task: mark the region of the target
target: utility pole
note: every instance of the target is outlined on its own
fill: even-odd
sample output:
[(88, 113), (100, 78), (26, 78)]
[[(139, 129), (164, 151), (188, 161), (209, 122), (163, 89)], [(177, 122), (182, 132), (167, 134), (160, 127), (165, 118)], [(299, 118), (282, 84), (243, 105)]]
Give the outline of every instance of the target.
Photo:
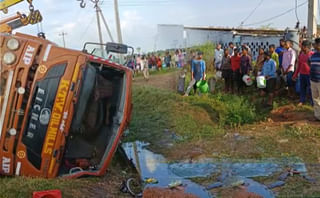
[[(101, 27), (101, 23), (100, 18), (101, 17), (107, 31), (109, 35), (111, 41), (114, 42), (114, 40), (108, 25), (106, 20), (99, 5), (99, 1), (101, 0), (90, 0), (93, 4), (94, 2), (94, 7), (96, 10), (96, 16), (98, 29), (99, 39), (100, 46), (101, 52), (101, 57), (104, 57), (105, 53), (104, 47), (103, 38)], [(79, 0), (77, 1), (81, 1), (80, 6), (81, 8), (85, 8), (86, 6), (86, 2), (85, 4), (84, 0)]]
[(123, 42), (122, 38), (121, 27), (119, 13), (118, 4), (118, 0), (114, 0), (114, 6), (115, 14), (116, 26), (117, 30), (118, 42), (122, 44)]
[(105, 18), (100, 7), (98, 5), (99, 12), (103, 22), (107, 31), (109, 35), (110, 40), (113, 42), (114, 42), (114, 40), (109, 27)]
[(309, 0), (308, 7), (308, 37), (309, 39), (313, 39), (314, 35), (318, 34), (317, 33), (317, 21), (316, 19), (318, 15), (318, 0)]
[(63, 31), (61, 31), (63, 32), (58, 35), (61, 36), (62, 36), (63, 42), (64, 49), (66, 47), (65, 36), (68, 34), (66, 33)]

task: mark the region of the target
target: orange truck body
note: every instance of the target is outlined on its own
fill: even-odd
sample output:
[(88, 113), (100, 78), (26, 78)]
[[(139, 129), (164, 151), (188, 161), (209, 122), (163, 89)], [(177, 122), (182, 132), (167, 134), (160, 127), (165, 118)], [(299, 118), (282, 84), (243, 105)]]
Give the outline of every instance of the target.
[[(85, 176), (97, 176), (104, 175), (120, 142), (124, 131), (129, 123), (132, 109), (131, 98), (131, 91), (132, 75), (131, 70), (123, 66), (95, 56), (79, 51), (62, 48), (45, 39), (19, 33), (14, 34), (0, 34), (1, 93), (0, 108), (0, 175), (13, 176), (26, 176), (52, 178), (59, 176), (70, 178)], [(7, 52), (14, 53), (15, 60), (10, 65), (6, 64), (3, 55)], [(13, 51), (7, 46), (10, 39), (18, 41), (19, 47)], [(100, 88), (108, 84), (108, 94)], [(90, 84), (91, 89), (85, 87)], [(99, 126), (93, 129), (94, 125)]]

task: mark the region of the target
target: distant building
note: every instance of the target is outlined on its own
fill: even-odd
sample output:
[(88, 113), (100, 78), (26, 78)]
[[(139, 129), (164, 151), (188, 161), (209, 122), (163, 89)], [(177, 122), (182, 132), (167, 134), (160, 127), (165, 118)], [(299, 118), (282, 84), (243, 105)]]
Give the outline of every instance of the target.
[(276, 30), (254, 29), (230, 28), (204, 27), (195, 27), (179, 25), (173, 25), (159, 24), (158, 27), (157, 46), (157, 50), (171, 49), (180, 48), (185, 48), (203, 44), (207, 42), (219, 43), (223, 45), (223, 46), (227, 46), (229, 42), (232, 42), (239, 46), (244, 43), (247, 43), (251, 49), (254, 57), (257, 57), (259, 45), (260, 46), (267, 49), (270, 44), (274, 44), (277, 46), (279, 43), (279, 39), (283, 38), (285, 30)]

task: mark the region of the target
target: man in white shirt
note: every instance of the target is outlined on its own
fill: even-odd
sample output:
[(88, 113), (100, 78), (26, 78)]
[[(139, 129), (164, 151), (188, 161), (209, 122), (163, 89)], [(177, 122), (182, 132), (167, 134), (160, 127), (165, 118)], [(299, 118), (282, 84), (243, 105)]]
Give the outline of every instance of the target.
[(214, 58), (214, 62), (215, 64), (216, 70), (220, 70), (221, 69), (223, 54), (224, 54), (224, 50), (221, 49), (221, 44), (217, 44), (217, 46), (215, 50)]
[(287, 40), (285, 45), (285, 49), (283, 53), (282, 62), (282, 74), (286, 76), (287, 78), (287, 84), (289, 92), (289, 97), (293, 97), (294, 93), (294, 88), (295, 84), (292, 79), (294, 71), (295, 71), (295, 65), (297, 57), (295, 50), (292, 47), (292, 42), (288, 40)]

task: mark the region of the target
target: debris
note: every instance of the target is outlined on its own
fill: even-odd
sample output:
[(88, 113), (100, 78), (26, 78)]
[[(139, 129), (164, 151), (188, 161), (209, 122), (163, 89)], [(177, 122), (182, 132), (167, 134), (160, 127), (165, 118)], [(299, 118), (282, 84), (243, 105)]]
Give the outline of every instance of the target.
[[(136, 192), (135, 191), (138, 185), (139, 185), (135, 178), (130, 178), (126, 181), (122, 182), (120, 189), (120, 191), (124, 193), (128, 193), (134, 197), (142, 197), (142, 192)], [(138, 190), (140, 191), (140, 189)]]
[(299, 175), (300, 173), (301, 172), (295, 169), (289, 169), (288, 171), (290, 175), (291, 176), (295, 175)]
[(268, 188), (271, 189), (278, 187), (284, 186), (285, 184), (285, 182), (283, 181), (277, 181), (273, 183), (268, 185)]
[(237, 181), (233, 181), (235, 182), (231, 183), (231, 187), (235, 187), (240, 186), (245, 184), (245, 181), (243, 180), (239, 180)]
[(50, 190), (46, 191), (41, 191), (33, 192), (33, 198), (48, 198), (46, 197), (55, 198), (62, 198), (62, 195), (60, 190)]
[(316, 183), (316, 179), (313, 178), (309, 176), (305, 175), (303, 175), (303, 178), (310, 183), (314, 183), (312, 184)]
[(270, 118), (269, 117), (267, 121), (270, 123), (273, 123), (274, 121)]
[(146, 178), (144, 182), (147, 184), (157, 184), (158, 182), (158, 180), (154, 178), (147, 178), (147, 180)]
[(287, 139), (282, 139), (277, 141), (280, 143), (286, 143), (290, 141)]
[(290, 174), (288, 171), (283, 173), (278, 177), (278, 180), (283, 181), (285, 181), (288, 177)]
[(226, 178), (231, 176), (232, 175), (231, 172), (222, 172), (222, 173), (217, 179), (217, 181), (221, 182), (225, 181)]
[(182, 186), (182, 181), (177, 181), (179, 180), (175, 181), (174, 181), (169, 184), (168, 185), (168, 186), (170, 189), (175, 188), (179, 186)]
[(219, 188), (223, 186), (223, 183), (219, 182), (214, 182), (216, 183), (211, 184), (205, 188), (208, 190), (210, 190), (215, 188)]

